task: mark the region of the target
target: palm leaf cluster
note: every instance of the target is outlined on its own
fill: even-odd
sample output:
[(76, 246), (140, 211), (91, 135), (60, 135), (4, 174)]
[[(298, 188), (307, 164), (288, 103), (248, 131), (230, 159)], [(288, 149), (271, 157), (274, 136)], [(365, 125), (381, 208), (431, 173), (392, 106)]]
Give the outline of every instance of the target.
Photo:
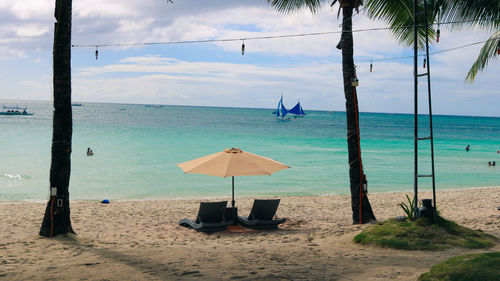
[[(417, 5), (417, 20), (418, 24), (417, 33), (418, 47), (423, 48), (425, 41), (425, 23), (429, 27), (428, 32), (430, 44), (434, 43), (437, 38), (437, 29), (442, 28), (452, 30), (464, 28), (480, 28), (493, 31), (492, 35), (482, 48), (476, 60), (473, 64), (467, 75), (466, 81), (473, 82), (478, 72), (486, 68), (489, 62), (496, 57), (497, 51), (500, 47), (500, 0), (427, 0), (427, 22), (425, 22), (424, 8), (424, 0), (325, 0), (267, 0), (280, 12), (287, 13), (307, 7), (314, 13), (318, 11), (324, 3), (331, 2), (331, 7), (338, 1), (341, 8), (347, 6), (353, 7), (357, 12), (362, 4), (366, 13), (371, 19), (383, 21), (390, 27), (395, 38), (402, 44), (406, 46), (413, 45), (413, 33), (414, 15), (413, 6), (415, 1)], [(448, 24), (440, 26), (439, 22), (445, 22)]]
[(332, 6), (337, 2), (339, 2), (341, 8), (348, 6), (352, 6), (356, 11), (359, 11), (359, 7), (363, 4), (363, 0), (303, 0), (268, 0), (278, 11), (283, 13), (287, 13), (299, 10), (305, 7), (307, 7), (312, 13), (316, 13), (322, 6), (322, 4), (328, 2), (332, 1), (330, 6)]
[(466, 81), (472, 83), (476, 76), (479, 71), (485, 69), (490, 61), (494, 59), (498, 58), (498, 50), (500, 50), (500, 30), (496, 30), (488, 40), (483, 46), (480, 51), (478, 56), (467, 74)]
[[(496, 56), (499, 46), (500, 36), (500, 1), (496, 0), (427, 0), (427, 23), (429, 27), (429, 39), (431, 43), (436, 41), (437, 32), (436, 28), (445, 28), (451, 30), (455, 30), (463, 28), (480, 28), (494, 31), (492, 35), (482, 48), (476, 60), (473, 64), (465, 80), (472, 83), (478, 71), (485, 69), (490, 61)], [(367, 0), (365, 5), (367, 14), (370, 18), (384, 21), (392, 30), (393, 35), (397, 38), (399, 42), (406, 46), (411, 46), (413, 43), (413, 29), (409, 26), (413, 25), (413, 0)], [(423, 47), (425, 42), (425, 28), (418, 28), (418, 44), (419, 48)], [(423, 11), (424, 0), (417, 0), (418, 11)], [(424, 24), (423, 14), (418, 14), (418, 22)], [(450, 24), (440, 26), (438, 22), (446, 22)]]
[[(413, 4), (414, 0), (387, 0), (385, 1), (367, 0), (365, 10), (368, 16), (372, 19), (381, 20), (387, 23), (397, 40), (406, 46), (412, 46), (414, 41), (413, 32), (414, 19)], [(424, 9), (423, 3), (418, 5), (418, 12), (423, 11), (417, 14), (417, 21), (419, 25), (417, 29), (418, 47), (421, 48), (425, 45), (425, 16), (423, 13)], [(427, 25), (429, 25), (429, 38), (431, 42), (435, 39), (436, 32), (432, 27), (433, 19), (432, 14), (434, 13), (433, 9), (427, 9)]]

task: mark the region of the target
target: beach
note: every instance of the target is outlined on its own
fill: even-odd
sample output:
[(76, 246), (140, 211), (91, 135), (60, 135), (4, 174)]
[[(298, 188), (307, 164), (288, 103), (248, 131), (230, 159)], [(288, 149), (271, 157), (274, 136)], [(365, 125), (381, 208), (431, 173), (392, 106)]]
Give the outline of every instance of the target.
[[(46, 203), (1, 202), (0, 237), (0, 280), (258, 280), (416, 280), (420, 274), (429, 270), (431, 266), (454, 256), (477, 252), (500, 251), (500, 244), (485, 250), (457, 249), (436, 252), (424, 251), (406, 251), (360, 245), (353, 243), (353, 237), (369, 225), (352, 225), (350, 201), (350, 196), (340, 195), (326, 196), (298, 196), (280, 197), (281, 201), (276, 216), (288, 220), (277, 230), (253, 230), (237, 227), (211, 234), (202, 233), (177, 225), (178, 220), (185, 217), (194, 219), (198, 213), (199, 202), (207, 199), (171, 200), (114, 201), (107, 205), (94, 201), (71, 201), (71, 215), (73, 228), (77, 234), (46, 238), (38, 235)], [(459, 190), (437, 191), (437, 204), (442, 216), (465, 226), (500, 237), (500, 187)], [(368, 195), (376, 217), (380, 221), (405, 214), (397, 204), (406, 200), (404, 193), (381, 193)], [(248, 215), (254, 198), (235, 198), (240, 215)], [(420, 192), (418, 198), (432, 198), (431, 192)], [(209, 200), (231, 200), (226, 197)]]

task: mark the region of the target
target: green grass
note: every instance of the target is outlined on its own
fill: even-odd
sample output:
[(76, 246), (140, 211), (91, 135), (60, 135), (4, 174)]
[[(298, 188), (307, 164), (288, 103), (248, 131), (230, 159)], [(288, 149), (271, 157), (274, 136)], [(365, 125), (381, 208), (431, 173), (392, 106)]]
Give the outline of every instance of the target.
[(457, 281), (468, 280), (472, 281), (487, 280), (500, 280), (500, 252), (493, 252), (489, 253), (464, 255), (451, 258), (446, 261), (433, 266), (429, 272), (422, 274), (419, 278), (420, 281), (442, 280)]
[(408, 250), (441, 250), (455, 247), (479, 249), (493, 246), (498, 239), (493, 236), (486, 234), (479, 230), (473, 230), (459, 225), (451, 221), (438, 217), (432, 224), (430, 220), (424, 218), (420, 218), (414, 221), (397, 221), (394, 219), (390, 219), (367, 228), (353, 238), (356, 243)]

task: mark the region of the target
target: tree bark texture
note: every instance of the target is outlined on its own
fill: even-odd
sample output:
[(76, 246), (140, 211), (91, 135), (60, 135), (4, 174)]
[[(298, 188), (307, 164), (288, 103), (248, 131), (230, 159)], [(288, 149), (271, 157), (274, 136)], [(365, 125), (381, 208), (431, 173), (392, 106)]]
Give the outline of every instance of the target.
[(343, 18), (341, 42), (342, 50), (342, 63), (344, 90), (346, 101), (347, 137), (348, 147), (349, 169), (351, 196), (351, 204), (353, 215), (353, 223), (355, 224), (368, 222), (375, 219), (370, 203), (366, 194), (361, 187), (362, 178), (364, 174), (362, 165), (359, 132), (359, 120), (358, 103), (356, 93), (356, 89), (352, 84), (352, 79), (356, 76), (353, 55), (353, 44), (352, 23), (353, 7), (350, 5), (342, 7)]
[[(71, 32), (72, 10), (72, 0), (56, 0), (54, 15), (56, 19), (54, 30), (53, 61), (53, 103), (54, 107), (53, 122), (53, 138), (52, 136), (50, 179), (51, 195), (46, 207), (45, 213), (39, 235), (44, 236), (53, 236), (70, 232), (74, 233), (71, 224), (70, 215), (69, 192), (69, 187), (71, 167), (70, 154), (71, 156), (72, 126), (71, 89)], [(55, 188), (57, 188), (56, 195), (51, 191)]]

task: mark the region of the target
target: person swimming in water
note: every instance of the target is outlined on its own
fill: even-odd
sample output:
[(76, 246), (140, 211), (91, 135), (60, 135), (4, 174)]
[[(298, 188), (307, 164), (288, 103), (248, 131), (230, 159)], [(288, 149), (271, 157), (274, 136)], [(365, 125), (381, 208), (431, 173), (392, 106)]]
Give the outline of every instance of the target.
[(87, 152), (87, 156), (91, 156), (94, 155), (92, 149), (89, 147), (88, 146)]
[(465, 149), (466, 151), (470, 151), (470, 145), (467, 145)]

